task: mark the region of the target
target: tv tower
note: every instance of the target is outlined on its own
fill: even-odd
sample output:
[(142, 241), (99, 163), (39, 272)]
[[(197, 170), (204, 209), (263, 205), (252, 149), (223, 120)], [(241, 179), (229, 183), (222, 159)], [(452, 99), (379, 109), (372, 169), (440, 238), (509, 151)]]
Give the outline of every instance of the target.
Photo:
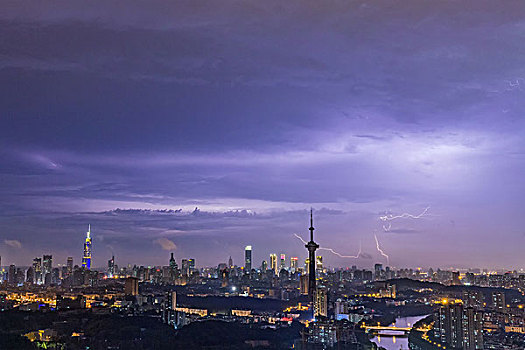
[(91, 264), (91, 238), (90, 234), (91, 234), (90, 230), (90, 226), (89, 224), (86, 239), (84, 245), (84, 252), (82, 260), (82, 267), (87, 268), (85, 269), (90, 270)]
[(311, 215), (310, 219), (311, 223), (309, 230), (310, 230), (310, 241), (304, 246), (308, 249), (309, 255), (309, 269), (308, 273), (309, 277), (308, 288), (308, 295), (311, 302), (313, 303), (316, 292), (316, 268), (315, 264), (316, 260), (315, 252), (320, 246), (314, 241), (314, 237), (313, 235), (314, 231), (313, 222), (313, 209), (311, 209)]

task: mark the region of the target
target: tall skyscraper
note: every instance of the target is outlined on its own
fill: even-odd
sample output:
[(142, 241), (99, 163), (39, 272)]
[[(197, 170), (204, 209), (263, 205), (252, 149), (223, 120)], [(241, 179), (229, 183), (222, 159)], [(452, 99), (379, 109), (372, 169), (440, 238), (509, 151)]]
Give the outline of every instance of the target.
[(245, 247), (245, 273), (251, 273), (252, 267), (252, 247), (253, 246), (249, 245)]
[(52, 271), (52, 255), (44, 255), (43, 258), (43, 272), (44, 280)]
[(280, 254), (280, 260), (279, 271), (286, 268), (286, 264), (285, 259), (286, 261), (286, 255), (284, 254)]
[(265, 260), (263, 260), (261, 266), (261, 272), (264, 273), (267, 271), (268, 267), (267, 261)]
[(182, 273), (183, 275), (190, 276), (195, 269), (195, 259), (182, 259), (181, 270), (182, 268)]
[(12, 263), (9, 267), (8, 274), (8, 283), (11, 284), (15, 284), (16, 282), (16, 266), (13, 264)]
[(273, 270), (275, 275), (279, 274), (278, 273), (277, 256), (276, 254), (270, 254), (270, 266), (271, 270)]
[(171, 253), (171, 256), (169, 262), (169, 266), (171, 270), (177, 270), (178, 268), (177, 262), (176, 261), (174, 257), (174, 253)]
[(107, 270), (108, 277), (112, 278), (115, 274), (115, 267), (114, 260), (114, 256), (111, 256), (113, 257), (109, 260), (108, 261), (108, 272)]
[(90, 226), (89, 224), (86, 239), (84, 245), (84, 252), (82, 262), (82, 267), (86, 268), (86, 269), (90, 270), (91, 264), (91, 245)]
[(315, 252), (320, 246), (314, 242), (314, 238), (313, 215), (313, 209), (311, 209), (311, 225), (309, 229), (310, 231), (310, 241), (304, 246), (308, 249), (309, 255), (309, 267), (308, 271), (309, 275), (308, 290), (308, 294), (311, 301), (313, 304), (316, 293), (316, 268), (315, 263), (316, 259)]
[(67, 274), (70, 275), (72, 274), (73, 270), (73, 257), (68, 257), (67, 260), (67, 265), (66, 263), (67, 270)]
[(188, 258), (189, 274), (190, 276), (195, 270), (195, 260), (194, 258), (190, 258), (189, 260)]
[(291, 257), (290, 262), (291, 273), (296, 272), (298, 265), (298, 257)]
[(381, 278), (382, 273), (383, 269), (383, 265), (379, 263), (376, 263), (374, 266), (374, 279), (376, 280), (380, 280)]
[(439, 308), (434, 315), (434, 335), (439, 342), (447, 344), (455, 349), (474, 350), (479, 349), (483, 349), (483, 313), (471, 307), (464, 308), (461, 303), (452, 303), (448, 302)]
[(323, 260), (322, 256), (317, 256), (316, 259), (316, 268), (317, 272), (322, 273), (323, 271)]
[(40, 258), (34, 258), (33, 260), (34, 280), (33, 282), (36, 284), (40, 284), (42, 281), (42, 259)]
[(125, 282), (125, 295), (131, 296), (135, 296), (138, 295), (138, 278), (134, 277), (128, 277)]
[(319, 286), (316, 290), (314, 306), (314, 315), (316, 318), (319, 317), (327, 317), (328, 315), (328, 295), (327, 290), (324, 286)]

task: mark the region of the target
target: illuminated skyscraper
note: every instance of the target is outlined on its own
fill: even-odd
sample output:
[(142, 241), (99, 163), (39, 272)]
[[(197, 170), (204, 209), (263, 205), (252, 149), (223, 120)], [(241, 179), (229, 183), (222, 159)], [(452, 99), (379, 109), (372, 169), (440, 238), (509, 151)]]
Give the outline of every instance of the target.
[(192, 259), (188, 259), (189, 272), (190, 276), (195, 270), (195, 259), (191, 258)]
[(169, 265), (170, 269), (174, 275), (176, 273), (178, 269), (178, 265), (174, 257), (174, 253), (171, 253), (171, 256), (169, 261)]
[(115, 272), (114, 256), (111, 256), (113, 257), (109, 260), (108, 261), (108, 269), (107, 273), (108, 277), (112, 278), (114, 276)]
[(245, 247), (245, 273), (251, 273), (252, 267), (252, 247), (253, 246), (249, 245)]
[(285, 260), (286, 260), (286, 256), (285, 254), (281, 254), (280, 257), (280, 262), (279, 273), (280, 271), (280, 270), (285, 269), (286, 265)]
[(279, 274), (278, 273), (277, 256), (276, 254), (270, 254), (270, 266), (271, 270), (273, 270), (275, 275)]
[(90, 230), (90, 226), (89, 224), (86, 239), (84, 245), (84, 254), (82, 260), (82, 267), (86, 268), (86, 269), (90, 270), (91, 264), (91, 243)]
[(51, 284), (52, 280), (51, 278), (52, 266), (52, 255), (44, 255), (43, 258), (43, 266), (42, 281), (47, 285)]
[(316, 268), (319, 273), (322, 273), (323, 271), (323, 260), (322, 256), (317, 256), (316, 259)]
[(316, 294), (316, 268), (315, 264), (316, 260), (315, 251), (319, 248), (318, 244), (314, 242), (314, 238), (313, 233), (314, 235), (313, 218), (313, 208), (311, 211), (311, 225), (309, 229), (310, 231), (310, 241), (304, 246), (308, 249), (309, 255), (309, 267), (308, 271), (309, 275), (308, 292), (309, 297), (311, 302), (313, 302)]
[(33, 260), (34, 279), (33, 283), (38, 284), (40, 284), (42, 281), (42, 259), (40, 258), (36, 258), (34, 259)]
[(50, 274), (52, 270), (52, 255), (44, 255), (43, 258), (43, 271), (44, 275)]
[(314, 303), (314, 315), (316, 318), (321, 316), (323, 317), (327, 317), (328, 315), (328, 297), (327, 290), (324, 286), (319, 286), (316, 291)]
[(298, 266), (297, 264), (298, 262), (298, 257), (291, 257), (290, 264), (291, 271), (292, 273), (296, 271)]

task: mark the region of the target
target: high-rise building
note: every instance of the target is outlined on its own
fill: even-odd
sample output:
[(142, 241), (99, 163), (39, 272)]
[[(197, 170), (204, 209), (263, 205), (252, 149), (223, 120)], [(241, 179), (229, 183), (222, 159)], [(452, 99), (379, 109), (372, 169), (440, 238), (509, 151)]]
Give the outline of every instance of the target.
[(190, 276), (195, 269), (195, 259), (182, 259), (181, 268), (182, 275)]
[(128, 277), (125, 282), (125, 295), (131, 296), (135, 296), (138, 295), (138, 278), (134, 277)]
[(7, 279), (9, 284), (15, 284), (16, 282), (16, 266), (13, 264), (12, 263), (9, 267), (8, 274), (8, 279)]
[(249, 245), (245, 247), (245, 273), (251, 273), (252, 267), (252, 247), (253, 246)]
[(463, 319), (462, 323), (463, 331), (463, 350), (472, 350), (483, 349), (483, 313), (471, 307), (466, 307), (463, 312)]
[(92, 251), (91, 244), (92, 246), (91, 239), (90, 225), (89, 224), (84, 247), (84, 252), (82, 262), (82, 267), (86, 268), (86, 269), (90, 270), (91, 264), (91, 259)]
[(314, 303), (314, 316), (315, 318), (322, 317), (327, 317), (328, 315), (328, 295), (327, 290), (324, 286), (320, 286), (316, 289), (316, 293)]
[(191, 275), (195, 270), (195, 259), (191, 258), (189, 260), (188, 258), (189, 275)]
[(181, 271), (182, 275), (188, 276), (189, 274), (189, 264), (187, 259), (182, 259), (181, 266)]
[(309, 267), (308, 271), (309, 275), (309, 282), (308, 284), (309, 292), (308, 294), (311, 301), (313, 304), (317, 288), (316, 287), (316, 278), (315, 255), (315, 251), (319, 248), (318, 244), (314, 242), (314, 238), (313, 215), (313, 209), (311, 209), (311, 215), (310, 219), (311, 223), (309, 230), (310, 230), (310, 241), (304, 246), (308, 249), (309, 255)]
[(303, 295), (308, 295), (309, 290), (308, 286), (309, 276), (306, 274), (300, 276), (300, 293)]
[(114, 256), (111, 256), (113, 257), (109, 260), (108, 261), (108, 267), (107, 274), (110, 278), (114, 277), (115, 273), (115, 269)]
[(34, 279), (34, 283), (36, 284), (40, 284), (42, 281), (42, 259), (40, 258), (34, 258), (33, 261)]
[(43, 258), (42, 277), (43, 282), (47, 285), (51, 284), (52, 260), (52, 255), (44, 255)]
[(320, 274), (323, 270), (323, 260), (322, 256), (317, 256), (316, 259), (316, 269)]
[(494, 291), (496, 292), (492, 292), (492, 308), (497, 311), (501, 312), (505, 312), (506, 310), (506, 306), (505, 293), (501, 291)]
[(438, 309), (434, 315), (434, 335), (438, 341), (456, 349), (472, 350), (483, 349), (482, 320), (482, 312), (470, 307), (464, 308), (461, 303), (446, 303)]
[(479, 291), (468, 290), (464, 290), (462, 299), (465, 306), (469, 307), (480, 308), (484, 306), (484, 298), (483, 294)]
[(296, 272), (298, 265), (298, 257), (291, 257), (290, 262), (290, 268), (292, 273)]
[(67, 262), (66, 264), (67, 270), (66, 270), (68, 275), (71, 275), (73, 271), (73, 257), (69, 257), (67, 258)]
[(264, 273), (266, 272), (268, 268), (268, 264), (266, 260), (263, 260), (261, 264), (261, 272)]
[(176, 314), (177, 316), (176, 309), (177, 304), (176, 299), (176, 293), (175, 291), (171, 291), (166, 293), (165, 302), (164, 300), (163, 321), (166, 323), (171, 326), (176, 327)]
[(270, 266), (271, 270), (273, 270), (275, 275), (278, 275), (277, 255), (275, 254), (270, 254)]
[(176, 269), (178, 268), (177, 263), (174, 257), (174, 253), (171, 253), (171, 254), (169, 262), (169, 267), (172, 269)]
[(280, 257), (280, 262), (279, 271), (286, 268), (286, 264), (285, 259), (286, 261), (286, 256), (285, 254), (281, 254)]
[(383, 265), (379, 263), (376, 263), (374, 266), (374, 280), (380, 280), (382, 276), (383, 269)]
[(451, 284), (454, 285), (460, 285), (462, 284), (460, 279), (460, 275), (459, 271), (453, 271), (452, 274), (452, 279)]
[(29, 267), (27, 271), (26, 272), (26, 282), (33, 284), (34, 282), (34, 271), (33, 267)]
[(228, 268), (232, 269), (234, 266), (233, 264), (233, 260), (231, 256), (230, 255), (228, 262)]

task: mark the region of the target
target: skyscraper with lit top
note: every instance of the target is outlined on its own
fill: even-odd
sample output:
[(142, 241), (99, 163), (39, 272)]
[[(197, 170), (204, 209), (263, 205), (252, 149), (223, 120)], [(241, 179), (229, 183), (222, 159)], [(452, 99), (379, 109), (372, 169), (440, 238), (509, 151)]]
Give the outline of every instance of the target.
[(90, 226), (89, 224), (86, 239), (84, 245), (84, 252), (82, 260), (82, 267), (86, 268), (86, 269), (90, 270), (91, 264), (91, 246), (92, 242), (91, 241), (90, 230)]

